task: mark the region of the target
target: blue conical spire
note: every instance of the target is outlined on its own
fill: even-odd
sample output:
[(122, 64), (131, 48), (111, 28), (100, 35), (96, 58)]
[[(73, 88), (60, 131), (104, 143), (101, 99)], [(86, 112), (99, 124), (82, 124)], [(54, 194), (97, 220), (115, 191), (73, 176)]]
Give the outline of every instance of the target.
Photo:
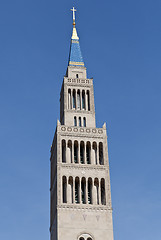
[(73, 9), (71, 9), (73, 12), (73, 31), (71, 41), (70, 49), (69, 60), (69, 64), (67, 65), (72, 66), (82, 66), (83, 68), (84, 64), (83, 59), (81, 52), (79, 41), (79, 37), (78, 37), (75, 25), (75, 14), (76, 8), (75, 10), (73, 6)]

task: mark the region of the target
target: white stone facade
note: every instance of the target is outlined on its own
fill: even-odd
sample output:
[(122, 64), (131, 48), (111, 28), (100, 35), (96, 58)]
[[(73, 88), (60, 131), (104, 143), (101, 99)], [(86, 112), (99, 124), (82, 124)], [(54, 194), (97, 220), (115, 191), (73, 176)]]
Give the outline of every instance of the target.
[(57, 127), (51, 149), (51, 184), (50, 193), (51, 197), (50, 222), (50, 226), (51, 240), (113, 240), (113, 229), (112, 216), (111, 197), (108, 152), (106, 127), (105, 123), (102, 128), (96, 128), (93, 83), (93, 79), (87, 79), (85, 67), (68, 66), (66, 77), (64, 79), (60, 95), (60, 121), (57, 122)]

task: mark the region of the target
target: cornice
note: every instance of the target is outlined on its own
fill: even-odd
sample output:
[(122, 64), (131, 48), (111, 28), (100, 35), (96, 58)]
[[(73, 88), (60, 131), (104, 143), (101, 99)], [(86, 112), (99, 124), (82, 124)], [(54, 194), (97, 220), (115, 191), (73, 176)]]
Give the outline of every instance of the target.
[(57, 205), (57, 209), (72, 210), (77, 210), (75, 211), (79, 210), (94, 211), (110, 211), (108, 210), (112, 211), (112, 208), (105, 205), (106, 206), (100, 205), (101, 206), (97, 205), (81, 204), (75, 205), (77, 204), (69, 204), (63, 203), (65, 204), (61, 204)]
[[(58, 130), (59, 134), (63, 136), (74, 136), (78, 137), (97, 138), (104, 138), (105, 136), (105, 130), (101, 128), (92, 128), (82, 127), (78, 127), (68, 126), (62, 125)], [(107, 138), (107, 135), (106, 136)]]
[(70, 169), (74, 169), (78, 170), (76, 169), (85, 170), (104, 170), (108, 171), (108, 166), (106, 165), (98, 165), (86, 164), (82, 164), (70, 163), (72, 164), (66, 163), (58, 163), (59, 166), (63, 168)]

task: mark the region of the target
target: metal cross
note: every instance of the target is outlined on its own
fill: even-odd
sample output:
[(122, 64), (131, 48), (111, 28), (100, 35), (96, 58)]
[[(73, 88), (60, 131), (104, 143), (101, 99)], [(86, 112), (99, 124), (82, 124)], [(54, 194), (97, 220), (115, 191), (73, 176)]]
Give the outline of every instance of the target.
[(74, 7), (70, 10), (73, 11), (73, 21), (75, 21), (75, 15), (76, 9)]

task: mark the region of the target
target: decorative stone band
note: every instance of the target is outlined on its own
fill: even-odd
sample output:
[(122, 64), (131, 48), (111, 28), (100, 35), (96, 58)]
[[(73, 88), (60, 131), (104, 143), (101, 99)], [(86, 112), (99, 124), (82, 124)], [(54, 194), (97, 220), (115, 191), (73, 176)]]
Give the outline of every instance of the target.
[(79, 45), (79, 41), (75, 40), (72, 40), (72, 43), (78, 43)]
[(100, 210), (105, 211), (112, 210), (110, 211), (114, 210), (110, 207), (112, 206), (102, 206), (104, 205), (98, 206), (92, 205), (92, 206), (85, 204), (79, 204), (79, 206), (71, 204), (65, 204), (61, 203), (63, 204), (59, 204), (56, 206), (60, 209), (77, 209), (84, 210), (84, 209), (88, 211), (90, 210), (92, 211), (96, 211)]
[(79, 132), (77, 131), (84, 133), (82, 132), (90, 133), (94, 133), (103, 134), (103, 130), (102, 129), (98, 129), (94, 128), (93, 129), (87, 128), (82, 128), (72, 127), (68, 127), (62, 126), (61, 129), (61, 131), (65, 132), (64, 131), (70, 132), (74, 131), (75, 132)]
[(80, 66), (84, 66), (84, 63), (82, 62), (77, 62), (69, 61), (69, 65)]
[(93, 81), (93, 79), (87, 79), (73, 78), (75, 79), (69, 78), (63, 78), (65, 79), (65, 83), (71, 83), (72, 85), (79, 84), (80, 85), (81, 83), (83, 87), (86, 87), (87, 84), (90, 85), (88, 84), (92, 85)]
[(62, 169), (66, 169), (69, 170), (70, 173), (70, 170), (73, 171), (77, 170), (79, 165), (79, 170), (83, 172), (81, 172), (82, 176), (83, 177), (86, 173), (86, 171), (92, 170), (96, 170), (97, 172), (95, 176), (98, 177), (97, 175), (100, 175), (98, 174), (103, 173), (103, 175), (105, 170), (107, 174), (108, 172), (109, 174), (109, 166), (105, 164), (106, 165), (100, 165), (96, 164), (98, 165), (92, 164), (83, 164), (79, 163), (81, 164), (65, 163), (61, 163), (57, 164), (60, 165)]

